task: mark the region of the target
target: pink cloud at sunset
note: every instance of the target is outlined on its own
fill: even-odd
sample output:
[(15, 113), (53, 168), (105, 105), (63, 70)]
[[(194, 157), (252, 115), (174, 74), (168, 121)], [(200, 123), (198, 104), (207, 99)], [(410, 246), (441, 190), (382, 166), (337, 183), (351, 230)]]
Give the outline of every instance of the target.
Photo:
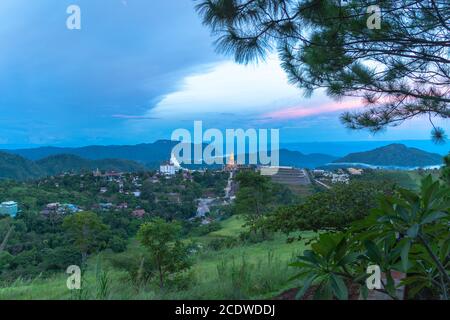
[(365, 104), (359, 99), (350, 99), (340, 102), (334, 102), (332, 101), (324, 103), (316, 107), (303, 107), (299, 106), (295, 107), (291, 107), (272, 112), (266, 113), (261, 117), (265, 119), (280, 120), (285, 120), (301, 118), (316, 115), (334, 112), (338, 111), (342, 111), (359, 108)]

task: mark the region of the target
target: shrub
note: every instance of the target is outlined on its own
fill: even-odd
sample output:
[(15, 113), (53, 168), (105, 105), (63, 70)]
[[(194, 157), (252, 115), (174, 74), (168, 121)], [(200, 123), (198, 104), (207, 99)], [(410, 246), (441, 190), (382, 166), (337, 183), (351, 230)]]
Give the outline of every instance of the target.
[(305, 252), (293, 266), (301, 269), (297, 277), (304, 282), (298, 297), (302, 297), (313, 284), (318, 283), (315, 299), (349, 299), (348, 282), (356, 284), (363, 296), (367, 298), (368, 290), (365, 282), (368, 277), (365, 269), (371, 265), (378, 265), (387, 278), (384, 288), (379, 290), (393, 299), (398, 299), (392, 272), (397, 271), (407, 274), (400, 284), (408, 286), (409, 298), (423, 297), (426, 291), (429, 299), (449, 299), (450, 278), (448, 270), (450, 270), (450, 240), (449, 236), (450, 210), (450, 190), (448, 185), (444, 185), (429, 176), (422, 180), (420, 191), (414, 192), (404, 189), (398, 189), (395, 195), (381, 197), (378, 208), (374, 209), (371, 215), (361, 221), (353, 223), (350, 229), (344, 232), (322, 234), (318, 242), (312, 245), (312, 249)]

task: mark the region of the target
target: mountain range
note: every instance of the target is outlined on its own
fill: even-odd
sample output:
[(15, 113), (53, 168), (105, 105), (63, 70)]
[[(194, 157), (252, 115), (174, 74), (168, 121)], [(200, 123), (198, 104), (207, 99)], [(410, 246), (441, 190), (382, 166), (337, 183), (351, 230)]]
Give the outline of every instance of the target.
[(79, 173), (88, 170), (94, 170), (98, 168), (103, 171), (136, 172), (146, 170), (145, 166), (135, 161), (120, 159), (111, 159), (91, 160), (82, 158), (75, 155), (64, 154), (51, 156), (37, 161), (30, 160), (15, 154), (0, 152), (0, 179), (24, 180), (33, 179), (60, 174), (66, 172), (70, 172)]
[(89, 146), (77, 148), (45, 147), (27, 149), (7, 150), (3, 150), (4, 152), (13, 153), (21, 156), (30, 160), (36, 161), (53, 155), (68, 154), (75, 155), (87, 159), (95, 160), (106, 159), (124, 159), (136, 161), (144, 163), (160, 162), (163, 159), (167, 159), (170, 155), (172, 149), (178, 142), (166, 140), (159, 140), (154, 143), (131, 145)]
[(342, 158), (335, 160), (334, 163), (355, 163), (366, 164), (376, 166), (387, 166), (410, 167), (423, 167), (443, 164), (443, 158), (440, 154), (429, 153), (416, 148), (409, 148), (402, 144), (392, 144), (387, 146), (386, 146), (369, 151), (366, 152), (352, 153)]
[[(134, 145), (116, 146), (90, 146), (79, 148), (68, 148), (46, 147), (31, 149), (5, 150), (0, 152), (0, 178), (21, 180), (30, 179), (59, 174), (65, 172), (80, 172), (86, 170), (93, 170), (97, 168), (103, 171), (108, 170), (127, 172), (134, 172), (149, 169), (157, 169), (160, 163), (169, 159), (172, 149), (178, 142), (165, 140), (161, 140), (154, 143)], [(377, 166), (422, 167), (442, 164), (443, 160), (441, 155), (427, 152), (414, 148), (409, 148), (401, 144), (393, 144), (365, 152), (353, 153), (341, 158), (319, 153), (307, 154), (286, 149), (280, 149), (280, 166), (291, 166), (311, 169), (332, 163), (336, 164), (349, 163), (360, 163)]]

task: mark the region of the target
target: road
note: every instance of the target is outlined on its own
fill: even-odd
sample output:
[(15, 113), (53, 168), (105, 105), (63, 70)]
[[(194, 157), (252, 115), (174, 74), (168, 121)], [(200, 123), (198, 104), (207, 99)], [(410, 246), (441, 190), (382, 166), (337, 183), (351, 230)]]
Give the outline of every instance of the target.
[(320, 185), (324, 187), (329, 190), (331, 189), (331, 187), (320, 181), (316, 179), (314, 179), (315, 182)]

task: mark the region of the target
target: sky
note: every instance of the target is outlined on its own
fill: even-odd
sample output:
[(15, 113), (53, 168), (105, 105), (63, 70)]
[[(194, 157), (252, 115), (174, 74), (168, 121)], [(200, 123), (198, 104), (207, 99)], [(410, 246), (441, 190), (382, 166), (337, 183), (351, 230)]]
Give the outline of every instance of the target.
[[(288, 84), (287, 77), (280, 67), (278, 57), (272, 53), (264, 63), (244, 66), (234, 63), (232, 59), (215, 52), (213, 38), (194, 10), (194, 0), (1, 0), (0, 8), (0, 148), (52, 145), (59, 146), (79, 146), (93, 144), (137, 144), (170, 138), (173, 131), (180, 128), (192, 130), (194, 120), (202, 120), (204, 128), (232, 129), (265, 128), (280, 129), (281, 142), (389, 140), (429, 139), (431, 127), (424, 119), (418, 119), (374, 136), (365, 131), (349, 131), (339, 121), (339, 115), (345, 110), (362, 108), (359, 100), (332, 101), (322, 92), (317, 92), (310, 98), (304, 98), (300, 90)], [(74, 4), (81, 8), (81, 30), (70, 30), (66, 27), (67, 7)], [(449, 123), (437, 123), (444, 127)]]

